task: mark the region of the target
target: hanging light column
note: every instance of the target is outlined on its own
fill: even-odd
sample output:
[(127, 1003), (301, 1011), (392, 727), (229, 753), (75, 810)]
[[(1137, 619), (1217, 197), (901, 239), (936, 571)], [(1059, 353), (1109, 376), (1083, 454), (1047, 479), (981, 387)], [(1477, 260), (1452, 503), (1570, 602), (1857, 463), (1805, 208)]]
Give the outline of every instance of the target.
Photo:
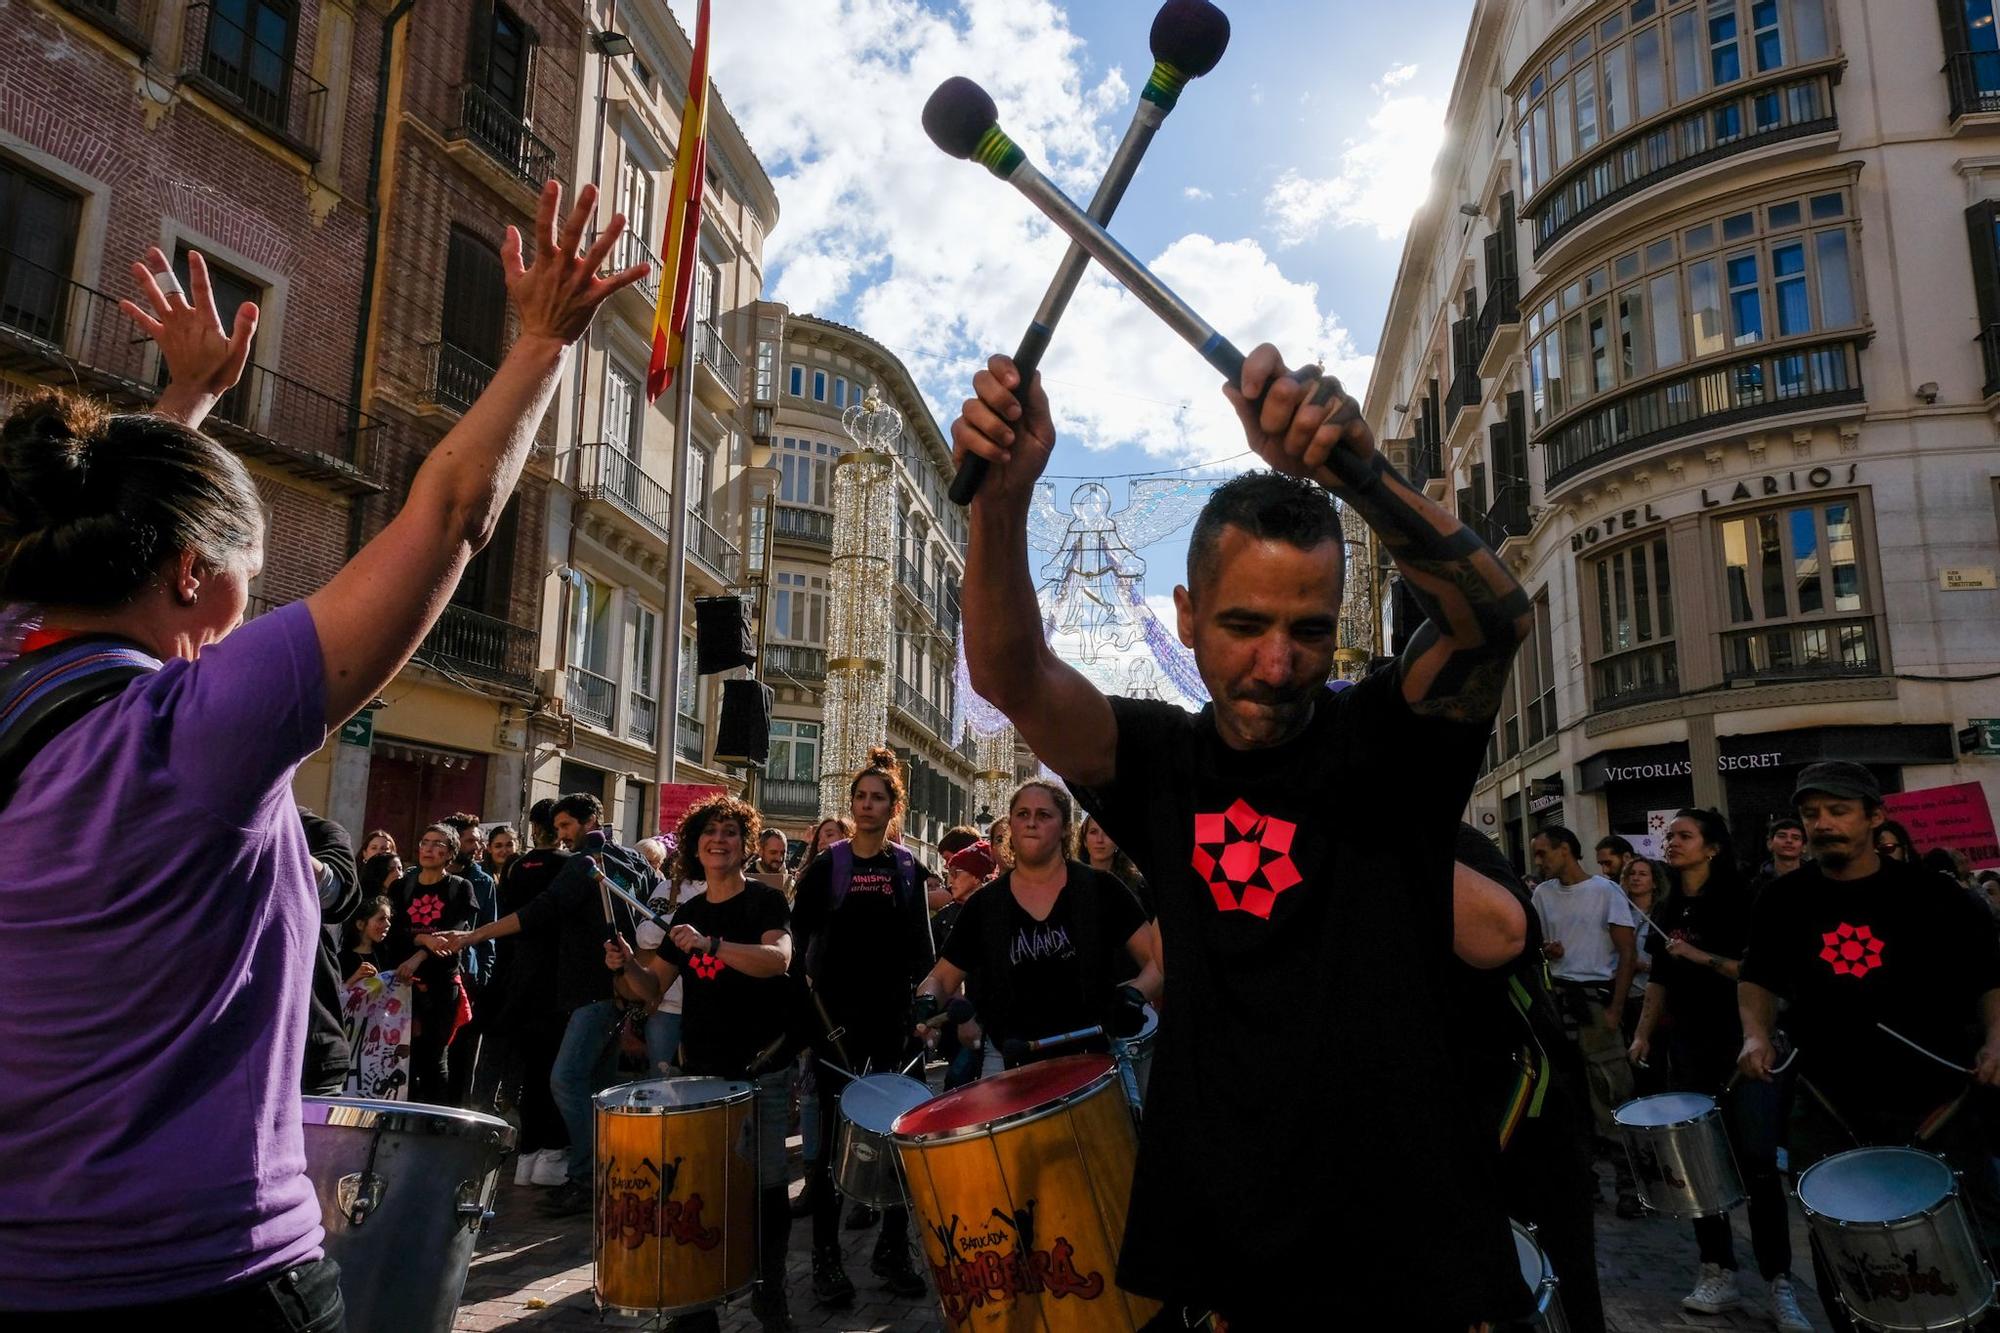
[(1345, 559), (1345, 586), (1339, 615), (1335, 673), (1341, 680), (1358, 681), (1377, 652), (1379, 621), (1376, 604), (1373, 562), (1373, 537), (1364, 520), (1347, 505), (1338, 505)]
[(864, 402), (843, 412), (842, 427), (857, 447), (836, 460), (832, 479), (833, 526), (827, 675), (820, 785), (821, 818), (847, 814), (849, 807), (848, 783), (872, 746), (885, 743), (888, 732), (889, 672), (892, 594), (894, 583), (894, 451), (902, 436), (903, 417), (871, 388)]

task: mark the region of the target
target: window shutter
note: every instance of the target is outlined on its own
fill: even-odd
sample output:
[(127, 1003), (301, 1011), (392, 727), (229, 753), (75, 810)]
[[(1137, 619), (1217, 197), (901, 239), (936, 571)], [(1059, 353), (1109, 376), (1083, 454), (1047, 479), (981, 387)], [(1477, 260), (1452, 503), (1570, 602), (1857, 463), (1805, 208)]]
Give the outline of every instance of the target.
[(2000, 200), (1979, 202), (1966, 210), (1969, 246), (1977, 306), (1982, 330), (2000, 322), (2000, 254), (1996, 254), (1995, 226), (2000, 220)]
[(484, 89), (487, 79), (494, 22), (494, 9), (492, 0), (473, 0), (466, 56), (466, 83)]
[(1970, 47), (1970, 38), (1967, 26), (1963, 0), (1937, 0), (1945, 55), (1949, 56), (1955, 53), (1967, 51)]
[(1514, 196), (1510, 191), (1501, 195), (1500, 208), (1501, 265), (1504, 276), (1511, 278), (1518, 277), (1517, 239), (1518, 229)]
[(1493, 299), (1492, 294), (1496, 285), (1507, 275), (1502, 268), (1502, 234), (1496, 231), (1487, 235), (1483, 241), (1483, 270), (1485, 277), (1489, 304)]

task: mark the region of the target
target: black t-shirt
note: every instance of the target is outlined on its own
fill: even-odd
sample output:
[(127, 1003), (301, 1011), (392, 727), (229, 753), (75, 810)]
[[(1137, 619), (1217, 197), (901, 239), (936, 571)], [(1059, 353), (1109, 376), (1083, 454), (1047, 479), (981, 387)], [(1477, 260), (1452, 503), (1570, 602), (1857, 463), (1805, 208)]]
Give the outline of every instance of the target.
[[(414, 939), (415, 935), (470, 930), (475, 923), (476, 908), (469, 881), (447, 872), (436, 884), (427, 885), (421, 882), (421, 870), (411, 870), (395, 885), (391, 893), (394, 909), (390, 933), (384, 945), (385, 955), (398, 965), (414, 952), (424, 952)], [(451, 977), (459, 970), (460, 960), (456, 954), (426, 955), (415, 974), (427, 988), (439, 983), (449, 986)]]
[(1895, 1112), (1925, 1112), (1963, 1091), (1967, 1078), (1931, 1061), (1876, 1028), (1880, 1022), (1946, 1059), (1970, 1068), (1980, 1043), (1979, 1000), (1986, 991), (2000, 987), (2000, 952), (1991, 918), (1958, 885), (1923, 869), (1884, 859), (1877, 874), (1851, 882), (1828, 879), (1817, 865), (1809, 865), (1769, 885), (1755, 907), (1742, 978), (1791, 1001), (1784, 1023), (1798, 1047), (1798, 1068), (1838, 1107)]
[(857, 1033), (864, 1046), (901, 1031), (915, 985), (928, 973), (934, 961), (927, 911), (923, 896), (923, 868), (912, 859), (910, 882), (904, 885), (895, 853), (887, 846), (874, 857), (854, 859), (849, 889), (837, 908), (832, 905), (835, 852), (820, 856), (796, 881), (792, 922), (796, 971), (811, 971), (815, 987), (836, 1023)]
[[(495, 990), (489, 990), (487, 1001), (499, 1009), (501, 1025), (514, 1028), (536, 1016), (557, 1013), (554, 990), (560, 939), (554, 930), (517, 934), (495, 940)], [(497, 887), (500, 917), (516, 913), (552, 885), (570, 855), (556, 848), (532, 848), (508, 863)]]
[(385, 963), (385, 946), (376, 947), (365, 953), (353, 946), (346, 946), (339, 950), (337, 961), (339, 977), (343, 985), (352, 977), (363, 963), (373, 964), (379, 973), (386, 973), (393, 970), (393, 966)]
[[(603, 947), (607, 935), (603, 893), (585, 856), (573, 855), (557, 870), (549, 887), (518, 909), (523, 934), (551, 934), (555, 939), (555, 1006), (565, 1014), (592, 1002), (614, 998), (613, 975), (603, 964)], [(662, 882), (657, 872), (633, 849), (607, 840), (596, 859), (606, 877), (641, 901), (648, 901)], [(611, 901), (612, 918), (622, 936), (630, 942), (635, 932), (635, 917), (628, 904), (614, 895)]]
[[(1120, 880), (1073, 861), (1067, 865), (1068, 877), (1045, 919), (1038, 921), (1018, 903), (1008, 871), (975, 892), (963, 905), (941, 952), (945, 959), (968, 974), (982, 1027), (994, 1040), (1032, 1040), (1077, 1030), (1103, 1022), (1113, 988), (1139, 972), (1126, 945), (1147, 920), (1136, 898)], [(993, 951), (1004, 940), (1004, 980), (994, 974), (1003, 964)], [(1088, 924), (1078, 918), (1085, 911), (1094, 915)], [(1087, 961), (1079, 950), (1095, 950)]]
[(1491, 727), (1417, 716), (1403, 700), (1395, 672), (1385, 671), (1320, 700), (1304, 733), (1279, 747), (1234, 752), (1220, 740), (1208, 711), (1198, 718), (1168, 704), (1113, 698), (1118, 734), (1114, 781), (1077, 795), (1152, 883), (1166, 960), (1165, 1014), (1156, 1048), (1119, 1282), (1129, 1290), (1168, 1301), (1261, 1311), (1308, 1328), (1324, 1321), (1329, 1234), (1337, 1234), (1343, 1271), (1368, 1274), (1368, 1282), (1343, 1288), (1343, 1315), (1359, 1328), (1511, 1317), (1529, 1304), (1496, 1186), (1497, 1143), (1491, 1126), (1466, 1113), (1463, 1077), (1441, 1035), (1452, 1025), (1452, 843)]
[(1741, 960), (1748, 942), (1752, 906), (1748, 890), (1710, 885), (1696, 896), (1676, 891), (1657, 904), (1651, 915), (1658, 929), (1648, 933), (1648, 951), (1652, 961), (1649, 985), (1665, 986), (1665, 1004), (1675, 1050), (1692, 1053), (1698, 1068), (1677, 1070), (1677, 1076), (1693, 1087), (1729, 1077), (1742, 1042), (1736, 980), (1708, 966), (1671, 955), (1668, 945), (1677, 939), (1722, 958)]
[[(702, 950), (690, 955), (675, 947), (670, 937), (660, 942), (659, 956), (677, 967), (683, 980), (683, 1042), (688, 1073), (740, 1079), (749, 1063), (786, 1028), (786, 977), (753, 978), (726, 964), (720, 957)], [(766, 932), (789, 929), (790, 909), (781, 890), (750, 879), (742, 891), (721, 902), (706, 894), (684, 901), (673, 917), (673, 925), (688, 925), (703, 935), (741, 944), (762, 945)]]

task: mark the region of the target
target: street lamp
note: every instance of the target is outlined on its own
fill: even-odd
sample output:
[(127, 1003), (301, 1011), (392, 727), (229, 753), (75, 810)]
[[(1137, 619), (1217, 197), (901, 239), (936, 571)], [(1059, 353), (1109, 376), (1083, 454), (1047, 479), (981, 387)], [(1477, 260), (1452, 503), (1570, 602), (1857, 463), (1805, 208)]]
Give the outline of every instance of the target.
[(616, 31), (606, 30), (593, 33), (590, 40), (593, 47), (599, 55), (615, 58), (633, 54), (635, 47), (628, 35)]
[(821, 818), (844, 815), (849, 807), (848, 780), (863, 765), (869, 748), (887, 739), (891, 629), (894, 468), (892, 456), (903, 435), (903, 416), (871, 387), (864, 402), (846, 409), (840, 422), (856, 448), (837, 459), (833, 476), (833, 526), (827, 679), (820, 787)]

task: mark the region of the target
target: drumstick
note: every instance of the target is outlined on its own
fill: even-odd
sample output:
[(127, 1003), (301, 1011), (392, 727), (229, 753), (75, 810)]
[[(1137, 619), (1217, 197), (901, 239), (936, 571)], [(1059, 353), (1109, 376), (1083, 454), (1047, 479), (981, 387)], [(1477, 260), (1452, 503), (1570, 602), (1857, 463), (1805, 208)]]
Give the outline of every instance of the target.
[[(665, 931), (670, 931), (672, 923), (669, 918), (658, 912), (629, 892), (606, 877), (600, 877), (601, 886), (608, 886), (611, 893), (626, 901), (635, 911)], [(607, 918), (610, 909), (607, 907)]]
[(1970, 1076), (1975, 1071), (1938, 1055), (1899, 1033), (1884, 1023), (1878, 1021), (1875, 1026), (1886, 1034), (1935, 1062), (1956, 1072)]

